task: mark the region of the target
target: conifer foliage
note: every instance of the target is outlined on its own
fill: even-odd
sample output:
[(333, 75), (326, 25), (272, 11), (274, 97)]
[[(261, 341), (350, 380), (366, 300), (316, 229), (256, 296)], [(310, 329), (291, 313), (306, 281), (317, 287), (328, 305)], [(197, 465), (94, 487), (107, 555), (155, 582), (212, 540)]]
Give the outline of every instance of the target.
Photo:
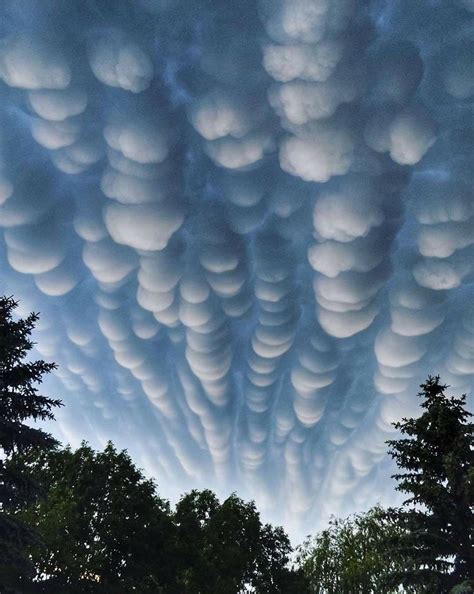
[(444, 593), (461, 583), (474, 578), (474, 425), (470, 420), (471, 414), (466, 410), (466, 395), (456, 398), (445, 395), (447, 386), (440, 383), (440, 377), (428, 377), (419, 394), (423, 399), (421, 406), (424, 411), (418, 418), (403, 419), (394, 426), (401, 431), (403, 438), (389, 441), (390, 453), (401, 471), (393, 477), (399, 482), (397, 489), (410, 495), (404, 505), (397, 513), (399, 524), (404, 530), (397, 546), (407, 559), (407, 568), (397, 577), (404, 586), (420, 584), (422, 591)]
[(14, 584), (23, 576), (33, 573), (33, 569), (25, 552), (25, 547), (36, 538), (34, 533), (14, 516), (13, 512), (18, 508), (34, 501), (40, 492), (40, 486), (17, 466), (8, 463), (13, 455), (25, 453), (33, 448), (50, 449), (56, 446), (56, 441), (47, 433), (40, 428), (31, 426), (31, 422), (53, 418), (53, 409), (61, 405), (60, 401), (39, 395), (37, 385), (41, 382), (44, 375), (50, 373), (56, 366), (52, 363), (47, 363), (42, 360), (30, 361), (27, 357), (33, 346), (31, 334), (39, 315), (32, 313), (24, 319), (14, 319), (14, 313), (18, 304), (10, 297), (0, 297), (0, 592), (14, 591)]

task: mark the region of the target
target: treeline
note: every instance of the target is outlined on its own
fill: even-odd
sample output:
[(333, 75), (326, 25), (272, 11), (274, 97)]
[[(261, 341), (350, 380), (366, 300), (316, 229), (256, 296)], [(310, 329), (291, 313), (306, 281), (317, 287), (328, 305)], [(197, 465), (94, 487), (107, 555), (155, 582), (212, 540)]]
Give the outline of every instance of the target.
[(101, 452), (96, 452), (84, 443), (75, 451), (68, 448), (47, 452), (33, 452), (19, 460), (22, 469), (26, 469), (45, 488), (47, 495), (15, 516), (38, 533), (41, 540), (30, 545), (29, 552), (31, 557), (30, 578), (36, 573), (41, 582), (33, 591), (59, 592), (96, 592), (185, 593), (212, 592), (224, 594), (241, 591), (246, 584), (257, 592), (304, 592), (302, 572), (287, 568), (291, 547), (287, 536), (282, 529), (263, 524), (253, 502), (246, 503), (233, 494), (221, 504), (213, 491), (192, 491), (183, 496), (174, 510), (157, 494), (154, 482), (147, 480), (125, 452), (117, 452), (111, 443)]
[(234, 494), (221, 503), (210, 490), (192, 491), (182, 497), (174, 509), (158, 494), (156, 485), (137, 468), (126, 451), (117, 451), (111, 442), (99, 453), (84, 443), (76, 450), (65, 448), (31, 422), (53, 418), (53, 412), (62, 403), (37, 393), (43, 376), (54, 369), (54, 364), (27, 359), (32, 348), (31, 333), (38, 318), (35, 313), (22, 320), (14, 318), (15, 300), (4, 297), (0, 299), (0, 594), (56, 593), (233, 594), (251, 592), (262, 594), (387, 594), (399, 592), (454, 594), (474, 592), (474, 426), (466, 409), (466, 397), (450, 398), (438, 377), (430, 377), (422, 387), (421, 415), (415, 419), (404, 419), (395, 425), (402, 438), (388, 442), (389, 452), (398, 466), (398, 489), (408, 495), (404, 506), (394, 509), (376, 508), (344, 520), (334, 518), (327, 529), (309, 538), (294, 551), (283, 528), (262, 523), (254, 502), (245, 502)]

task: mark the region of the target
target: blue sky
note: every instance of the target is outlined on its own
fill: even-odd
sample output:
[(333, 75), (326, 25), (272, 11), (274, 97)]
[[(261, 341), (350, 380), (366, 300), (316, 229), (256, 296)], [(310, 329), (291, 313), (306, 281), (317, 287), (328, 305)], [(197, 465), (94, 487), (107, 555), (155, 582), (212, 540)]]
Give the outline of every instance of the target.
[(99, 448), (109, 439), (129, 449), (139, 465), (157, 478), (161, 494), (173, 498), (189, 488), (209, 487), (255, 499), (266, 516), (299, 535), (337, 515), (396, 500), (384, 441), (392, 437), (392, 421), (416, 413), (418, 386), (428, 373), (439, 373), (454, 392), (472, 392), (474, 370), (474, 233), (472, 100), (474, 93), (473, 0), (244, 0), (240, 2), (170, 0), (4, 0), (0, 13), (0, 291), (20, 298), (20, 313), (42, 312), (35, 336), (38, 354), (59, 364), (58, 372), (44, 384), (46, 393), (61, 397), (66, 405), (50, 429), (64, 442), (76, 445), (84, 438)]

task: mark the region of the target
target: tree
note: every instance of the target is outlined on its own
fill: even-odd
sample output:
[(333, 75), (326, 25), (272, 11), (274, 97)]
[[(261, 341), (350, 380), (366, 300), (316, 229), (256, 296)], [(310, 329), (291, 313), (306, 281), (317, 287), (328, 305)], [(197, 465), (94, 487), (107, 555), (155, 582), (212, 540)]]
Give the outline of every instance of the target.
[[(332, 519), (328, 528), (322, 531), (313, 538), (308, 540), (299, 548), (298, 561), (310, 584), (310, 591), (315, 594), (386, 594), (397, 592), (397, 588), (387, 584), (387, 578), (391, 572), (401, 568), (405, 559), (400, 555), (394, 555), (389, 546), (390, 540), (400, 535), (400, 529), (391, 516), (390, 512), (376, 506), (364, 514), (357, 514), (346, 519)], [(407, 589), (406, 592), (413, 592), (417, 590)]]
[(254, 502), (245, 503), (234, 494), (220, 504), (215, 494), (208, 490), (199, 492), (194, 490), (182, 498), (177, 505), (175, 517), (178, 533), (178, 552), (180, 563), (178, 582), (182, 594), (234, 594), (247, 591), (249, 587), (255, 592), (263, 594), (280, 593), (290, 594), (293, 592), (303, 594), (306, 590), (303, 576), (287, 567), (291, 550), (289, 539), (281, 528), (274, 528), (269, 525), (262, 525)]
[(146, 479), (141, 471), (136, 468), (126, 451), (117, 452), (110, 442), (103, 452), (96, 452), (84, 443), (76, 451), (66, 448), (52, 452), (33, 452), (21, 461), (33, 475), (39, 477), (47, 490), (48, 497), (21, 512), (21, 517), (36, 528), (41, 535), (46, 546), (32, 546), (30, 551), (41, 579), (38, 591), (57, 592), (63, 594), (75, 592), (107, 593), (114, 592), (138, 592), (142, 593), (177, 592), (173, 587), (175, 573), (174, 532), (169, 504), (157, 496), (155, 482)]
[(53, 419), (53, 409), (60, 406), (61, 402), (39, 394), (36, 385), (41, 383), (43, 376), (51, 372), (55, 367), (55, 363), (47, 363), (41, 360), (29, 361), (27, 357), (34, 344), (31, 339), (31, 334), (39, 315), (33, 312), (25, 319), (14, 320), (14, 311), (18, 304), (10, 297), (0, 297), (0, 591), (7, 592), (14, 589), (14, 584), (20, 579), (33, 574), (33, 567), (26, 554), (26, 546), (36, 540), (37, 536), (11, 512), (19, 506), (33, 502), (41, 492), (38, 482), (32, 477), (28, 476), (18, 467), (8, 464), (12, 456), (19, 453), (25, 453), (32, 450), (51, 450), (57, 443), (48, 433), (37, 427), (32, 427), (28, 422), (49, 419)]
[(466, 409), (466, 395), (456, 398), (445, 395), (446, 385), (440, 384), (440, 377), (428, 377), (419, 394), (424, 399), (421, 405), (424, 411), (419, 418), (404, 419), (394, 425), (405, 437), (389, 441), (390, 453), (401, 471), (393, 476), (399, 483), (397, 489), (410, 495), (396, 515), (396, 519), (403, 530), (396, 546), (407, 560), (406, 569), (394, 574), (394, 580), (404, 585), (420, 584), (423, 592), (447, 593), (454, 587), (474, 579), (474, 424), (468, 420), (472, 416)]
[(68, 448), (47, 452), (32, 451), (15, 461), (41, 480), (47, 491), (47, 496), (17, 513), (40, 533), (45, 546), (32, 545), (30, 553), (38, 571), (39, 579), (33, 592), (71, 594), (76, 592), (96, 594), (137, 592), (159, 594), (235, 594), (246, 591), (248, 587), (261, 594), (304, 594), (304, 575), (287, 567), (291, 547), (283, 529), (261, 524), (254, 502), (246, 503), (233, 494), (221, 504), (215, 494), (209, 490), (192, 492), (182, 497), (173, 514), (168, 503), (158, 497), (154, 482), (146, 479), (135, 466), (126, 452), (117, 452), (110, 442), (103, 452), (96, 452), (84, 443), (75, 452)]
[(275, 527), (267, 524), (262, 527), (260, 539), (262, 546), (253, 581), (256, 593), (261, 594), (281, 593), (286, 594), (309, 594), (309, 583), (302, 569), (294, 566), (288, 568), (289, 557), (293, 550), (290, 545), (288, 537), (281, 526)]

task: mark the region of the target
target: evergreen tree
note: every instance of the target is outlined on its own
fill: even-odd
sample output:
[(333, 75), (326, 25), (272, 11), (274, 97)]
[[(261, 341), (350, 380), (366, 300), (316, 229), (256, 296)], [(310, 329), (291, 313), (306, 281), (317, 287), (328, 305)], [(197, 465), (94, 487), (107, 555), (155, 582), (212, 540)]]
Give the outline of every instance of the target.
[(56, 445), (56, 441), (47, 433), (39, 428), (31, 426), (28, 422), (49, 419), (53, 419), (52, 409), (61, 405), (60, 400), (54, 400), (39, 394), (36, 385), (41, 383), (43, 376), (55, 369), (55, 364), (42, 361), (30, 361), (26, 359), (33, 345), (31, 333), (38, 318), (37, 313), (32, 313), (25, 319), (14, 320), (14, 313), (17, 303), (10, 297), (0, 297), (0, 592), (14, 591), (14, 585), (20, 578), (33, 574), (33, 568), (25, 552), (26, 545), (35, 541), (36, 535), (15, 517), (12, 512), (21, 506), (33, 502), (40, 492), (40, 487), (34, 479), (28, 476), (17, 466), (7, 463), (13, 455), (27, 452), (33, 448), (50, 449)]
[(397, 489), (410, 495), (402, 508), (396, 512), (396, 517), (402, 530), (397, 547), (407, 560), (406, 568), (394, 578), (404, 585), (420, 584), (427, 593), (444, 593), (461, 583), (474, 579), (474, 424), (468, 420), (472, 416), (466, 409), (466, 397), (452, 398), (444, 394), (447, 386), (442, 384), (438, 376), (428, 378), (419, 394), (424, 400), (420, 406), (425, 410), (419, 418), (404, 419), (394, 425), (405, 437), (389, 441), (390, 452), (401, 471), (393, 476), (399, 483)]

